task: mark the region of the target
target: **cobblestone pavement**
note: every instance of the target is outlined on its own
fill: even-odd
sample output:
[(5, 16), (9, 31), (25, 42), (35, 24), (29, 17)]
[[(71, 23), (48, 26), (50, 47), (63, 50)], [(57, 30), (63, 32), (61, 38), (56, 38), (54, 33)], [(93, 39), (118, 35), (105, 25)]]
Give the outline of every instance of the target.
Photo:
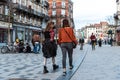
[[(51, 59), (48, 59), (47, 65), (48, 67), (49, 73), (47, 74), (43, 74), (43, 60), (42, 51), (40, 54), (28, 53), (30, 54), (20, 53), (15, 53), (1, 54), (0, 52), (0, 80), (16, 80), (22, 78), (22, 80), (30, 79), (31, 80), (55, 80), (59, 78), (62, 74), (62, 56), (60, 48), (58, 48), (56, 60), (56, 62), (59, 66), (60, 68), (58, 70), (54, 71), (52, 69), (52, 63)], [(78, 61), (85, 52), (87, 48), (88, 45), (85, 45), (84, 48), (84, 50), (82, 51), (79, 50), (79, 45), (75, 50), (74, 48), (74, 53), (73, 60), (74, 58), (73, 64), (74, 62), (73, 66), (77, 68), (79, 64), (76, 64), (81, 61)], [(68, 64), (68, 60), (67, 63), (67, 67), (69, 68)], [(70, 69), (66, 70), (69, 71), (69, 70)], [(15, 79), (12, 78), (17, 78)]]
[(108, 45), (104, 45), (101, 47), (97, 47), (96, 50), (92, 51), (90, 48), (87, 54), (85, 59), (84, 60), (82, 64), (76, 72), (71, 79), (72, 80), (120, 80), (120, 46), (114, 46), (112, 47)]

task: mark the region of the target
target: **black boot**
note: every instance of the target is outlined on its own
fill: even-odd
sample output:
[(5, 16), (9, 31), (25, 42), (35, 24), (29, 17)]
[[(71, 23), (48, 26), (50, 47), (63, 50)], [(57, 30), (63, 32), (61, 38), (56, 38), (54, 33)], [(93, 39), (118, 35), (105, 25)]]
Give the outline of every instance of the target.
[(44, 73), (48, 73), (50, 71), (48, 71), (46, 66), (44, 66), (43, 74)]
[(59, 68), (59, 66), (55, 64), (53, 66), (53, 70), (55, 70)]

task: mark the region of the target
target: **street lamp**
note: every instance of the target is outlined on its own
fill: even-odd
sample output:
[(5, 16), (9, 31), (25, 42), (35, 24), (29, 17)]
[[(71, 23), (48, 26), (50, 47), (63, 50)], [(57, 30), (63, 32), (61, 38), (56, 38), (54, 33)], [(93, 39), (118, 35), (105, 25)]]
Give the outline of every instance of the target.
[(11, 3), (12, 2), (8, 1), (8, 8), (9, 6), (8, 17), (9, 17), (8, 20), (9, 25), (8, 26), (8, 44), (12, 43), (11, 42), (11, 37), (10, 28), (11, 22), (10, 24), (11, 20), (10, 21), (11, 17)]

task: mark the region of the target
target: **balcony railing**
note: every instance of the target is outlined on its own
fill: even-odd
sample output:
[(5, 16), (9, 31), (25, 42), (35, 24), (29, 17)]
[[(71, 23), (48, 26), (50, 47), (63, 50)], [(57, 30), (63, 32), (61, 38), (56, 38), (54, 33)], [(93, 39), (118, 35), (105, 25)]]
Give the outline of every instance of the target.
[[(11, 22), (13, 21), (13, 17), (11, 16), (6, 15), (2, 14), (0, 14), (0, 21)], [(9, 19), (10, 16), (10, 21)]]
[(33, 9), (31, 9), (31, 6), (28, 7), (18, 4), (17, 5), (15, 8), (22, 11), (30, 14), (33, 15), (40, 17), (42, 17), (43, 19), (44, 15), (43, 14)]
[(0, 0), (0, 2), (7, 2), (9, 0)]
[(25, 6), (18, 4), (16, 4), (15, 8), (17, 9), (25, 12), (29, 12), (30, 11), (29, 8), (28, 8)]

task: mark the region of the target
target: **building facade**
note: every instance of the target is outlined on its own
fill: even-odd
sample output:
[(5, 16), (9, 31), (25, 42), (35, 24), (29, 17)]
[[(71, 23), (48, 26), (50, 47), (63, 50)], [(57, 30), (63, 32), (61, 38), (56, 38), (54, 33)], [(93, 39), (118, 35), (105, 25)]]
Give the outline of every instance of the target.
[(71, 27), (75, 28), (73, 27), (76, 27), (74, 25), (73, 14), (73, 2), (70, 0), (48, 0), (50, 6), (49, 7), (48, 13), (50, 17), (51, 20), (55, 23), (57, 28), (60, 28), (62, 25), (62, 21), (65, 17), (66, 18), (69, 20)]
[[(90, 37), (92, 33), (96, 36), (97, 39), (101, 38), (103, 40), (108, 39), (108, 31), (111, 30), (114, 32), (115, 28), (110, 26), (109, 25), (107, 22), (99, 22), (101, 23), (92, 24), (88, 25), (81, 29), (79, 33), (83, 32), (81, 33), (84, 34), (84, 37), (88, 43), (90, 41)], [(112, 36), (114, 36), (113, 34)], [(80, 33), (80, 35), (81, 35), (81, 34)]]
[(31, 42), (31, 38), (34, 33), (39, 33), (39, 35), (44, 27), (45, 29), (46, 24), (49, 19), (48, 12), (49, 4), (47, 0), (1, 0), (0, 3), (0, 18), (1, 16), (0, 21), (0, 43), (12, 42), (16, 40), (17, 38), (26, 42)]
[(115, 14), (114, 13), (115, 25), (116, 28), (115, 31), (116, 29), (115, 33), (116, 31), (115, 35), (116, 41), (119, 46), (120, 44), (120, 0), (116, 0), (116, 4), (117, 8), (116, 10), (117, 10)]

